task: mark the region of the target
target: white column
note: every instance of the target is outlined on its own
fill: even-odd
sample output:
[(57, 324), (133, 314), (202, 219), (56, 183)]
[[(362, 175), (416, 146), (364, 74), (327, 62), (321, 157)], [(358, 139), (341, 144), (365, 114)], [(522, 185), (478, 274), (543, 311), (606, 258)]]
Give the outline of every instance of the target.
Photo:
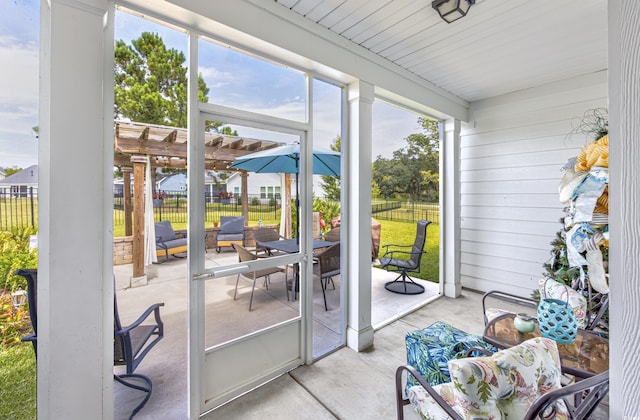
[(348, 85), (348, 107), (349, 115), (346, 140), (342, 142), (343, 159), (345, 160), (342, 192), (346, 197), (343, 202), (346, 208), (343, 212), (344, 218), (341, 225), (346, 228), (346, 254), (343, 250), (343, 258), (348, 286), (347, 343), (350, 348), (360, 351), (373, 345), (373, 329), (371, 323), (371, 197), (372, 105), (375, 97), (372, 84), (361, 81)]
[(444, 292), (445, 296), (454, 298), (460, 296), (461, 292), (460, 265), (460, 167), (460, 137), (461, 125), (460, 120), (450, 119), (441, 123), (440, 128), (441, 139), (440, 144), (441, 180), (440, 191), (441, 201), (440, 224), (441, 230), (440, 281), (444, 286)]
[(636, 0), (609, 1), (608, 13), (609, 51), (609, 156), (610, 180), (609, 184), (610, 250), (609, 270), (611, 279), (610, 328), (610, 418), (615, 419), (634, 419), (640, 417), (640, 371), (636, 368), (640, 363), (638, 321), (640, 317), (640, 259), (638, 251), (640, 247), (640, 189), (638, 185), (640, 174), (640, 88), (640, 3)]
[(37, 418), (42, 419), (100, 419), (113, 417), (113, 272), (112, 267), (113, 95), (113, 4), (107, 0), (50, 0), (41, 2), (39, 186), (38, 336), (37, 387)]

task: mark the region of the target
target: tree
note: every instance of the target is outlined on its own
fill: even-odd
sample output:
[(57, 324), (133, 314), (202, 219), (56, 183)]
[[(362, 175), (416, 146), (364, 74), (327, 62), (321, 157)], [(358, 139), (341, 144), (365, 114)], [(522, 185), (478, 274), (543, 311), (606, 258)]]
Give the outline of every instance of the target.
[(439, 138), (437, 121), (425, 118), (419, 118), (419, 122), (423, 128), (423, 132), (409, 135), (406, 139), (407, 146), (393, 152), (393, 157), (389, 159), (378, 156), (373, 166), (373, 181), (377, 184), (381, 197), (390, 198), (400, 195), (405, 195), (414, 200), (424, 199), (437, 200), (438, 196), (439, 172)]
[(20, 172), (24, 169), (22, 168), (15, 166), (11, 168), (4, 168), (5, 176), (7, 177), (19, 172)]
[[(326, 175), (321, 176), (321, 181), (320, 185), (323, 189), (325, 193), (325, 197), (329, 200), (340, 201), (341, 188), (340, 183), (340, 177), (330, 176)], [(330, 145), (330, 149), (336, 152), (341, 152), (341, 137), (337, 136)]]
[[(127, 118), (133, 121), (179, 127), (187, 127), (187, 69), (184, 64), (186, 60), (184, 53), (175, 49), (167, 49), (162, 39), (157, 33), (143, 32), (139, 38), (131, 41), (132, 45), (128, 45), (122, 40), (117, 41), (115, 47), (115, 102), (114, 107), (117, 118)], [(200, 74), (198, 80), (198, 101), (207, 103), (209, 90)], [(219, 122), (211, 122), (207, 128), (216, 131), (223, 124)]]

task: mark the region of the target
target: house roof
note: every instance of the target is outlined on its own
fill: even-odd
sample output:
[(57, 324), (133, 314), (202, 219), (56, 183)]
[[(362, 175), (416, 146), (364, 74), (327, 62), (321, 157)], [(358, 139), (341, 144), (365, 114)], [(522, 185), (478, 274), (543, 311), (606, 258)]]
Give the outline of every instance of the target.
[(4, 179), (0, 180), (0, 184), (5, 185), (17, 185), (38, 186), (38, 165), (33, 165)]
[[(171, 127), (135, 122), (115, 121), (115, 137), (114, 166), (131, 166), (131, 155), (150, 156), (152, 167), (186, 168), (187, 152), (187, 130), (183, 128)], [(205, 169), (210, 170), (229, 170), (228, 166), (237, 157), (279, 146), (278, 142), (212, 133), (205, 133)]]

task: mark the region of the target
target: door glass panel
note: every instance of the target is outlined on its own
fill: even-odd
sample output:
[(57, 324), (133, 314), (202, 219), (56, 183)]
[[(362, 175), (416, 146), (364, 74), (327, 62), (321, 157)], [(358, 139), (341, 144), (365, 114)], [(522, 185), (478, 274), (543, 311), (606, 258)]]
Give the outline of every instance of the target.
[[(244, 172), (228, 167), (235, 159), (266, 150), (276, 150), (280, 147), (298, 142), (298, 136), (234, 125), (224, 127), (221, 131), (228, 134), (211, 133), (205, 135), (205, 165), (207, 172), (204, 182), (208, 184), (204, 191), (215, 191), (205, 199), (204, 229), (206, 233), (204, 263), (206, 269), (215, 270), (218, 274), (222, 270), (234, 270), (229, 275), (217, 274), (205, 284), (205, 347), (210, 348), (300, 317), (300, 302), (295, 292), (295, 262), (299, 261), (300, 255), (295, 246), (284, 250), (278, 248), (286, 248), (284, 231), (280, 228), (283, 223), (291, 223), (292, 218), (283, 217), (283, 212), (295, 212), (295, 206), (284, 203), (282, 197), (265, 196), (264, 185), (281, 185), (285, 178), (279, 174), (286, 169), (284, 164), (274, 166), (265, 173), (255, 172), (261, 170), (260, 162), (250, 160)], [(295, 197), (295, 176), (291, 176), (289, 185), (282, 185), (283, 189), (292, 190), (291, 197)], [(261, 247), (259, 243), (277, 241), (270, 247)]]
[[(343, 275), (326, 275), (342, 265), (338, 254), (337, 260), (327, 254), (316, 259), (314, 266), (313, 291), (313, 357), (316, 358), (344, 345), (345, 341), (344, 305), (344, 286)], [(340, 147), (342, 88), (314, 79), (313, 84), (314, 93), (313, 114), (314, 127), (313, 136), (314, 150), (331, 150), (340, 151)], [(341, 201), (340, 177), (315, 174), (313, 183), (314, 211), (323, 213), (317, 215), (321, 230), (325, 240), (332, 242), (340, 242), (340, 235), (337, 230), (332, 230), (332, 221), (335, 227), (340, 225)], [(322, 254), (322, 250), (317, 250), (316, 254)]]

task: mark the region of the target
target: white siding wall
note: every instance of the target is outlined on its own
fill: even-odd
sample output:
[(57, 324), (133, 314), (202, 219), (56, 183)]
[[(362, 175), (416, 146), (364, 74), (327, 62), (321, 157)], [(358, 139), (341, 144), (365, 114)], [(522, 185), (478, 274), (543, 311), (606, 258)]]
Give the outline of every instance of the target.
[(576, 124), (576, 119), (592, 108), (607, 108), (607, 75), (604, 71), (579, 78), (485, 100), (472, 104), (471, 124), (463, 126), (461, 140), (461, 280), (464, 287), (485, 291), (494, 289), (528, 296), (543, 273), (543, 265), (550, 257), (550, 243), (561, 228), (562, 206), (558, 198), (558, 184), (562, 175), (561, 168), (569, 157), (576, 156), (585, 142), (591, 139), (584, 135), (568, 135)]

